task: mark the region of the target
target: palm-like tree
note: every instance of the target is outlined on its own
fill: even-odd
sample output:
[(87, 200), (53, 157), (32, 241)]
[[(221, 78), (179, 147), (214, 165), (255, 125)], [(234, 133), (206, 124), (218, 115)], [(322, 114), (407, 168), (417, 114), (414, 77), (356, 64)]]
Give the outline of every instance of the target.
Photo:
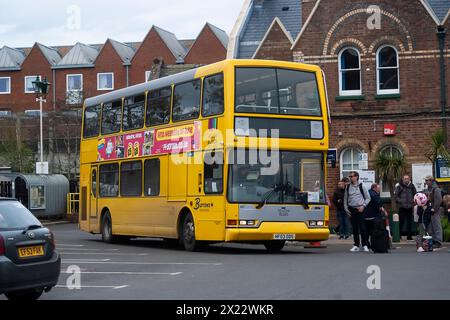
[(381, 180), (386, 183), (389, 188), (391, 198), (391, 202), (392, 210), (395, 211), (397, 210), (396, 203), (394, 195), (395, 187), (396, 182), (399, 181), (404, 171), (405, 165), (405, 159), (403, 155), (399, 154), (388, 154), (384, 152), (379, 152), (376, 157), (375, 164), (378, 175)]
[(445, 135), (444, 131), (441, 127), (431, 135), (431, 144), (429, 148), (426, 152), (427, 158), (432, 162), (433, 166), (433, 172), (436, 172), (435, 167), (437, 159), (442, 159), (447, 162), (450, 162), (450, 155), (449, 151), (445, 148)]

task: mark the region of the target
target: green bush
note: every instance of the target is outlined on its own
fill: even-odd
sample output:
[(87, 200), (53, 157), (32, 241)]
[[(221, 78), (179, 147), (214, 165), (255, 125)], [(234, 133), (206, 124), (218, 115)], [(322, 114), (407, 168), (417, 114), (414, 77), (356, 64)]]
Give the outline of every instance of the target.
[(443, 230), (443, 238), (444, 242), (450, 242), (450, 224), (446, 215), (445, 217), (443, 217), (441, 221)]

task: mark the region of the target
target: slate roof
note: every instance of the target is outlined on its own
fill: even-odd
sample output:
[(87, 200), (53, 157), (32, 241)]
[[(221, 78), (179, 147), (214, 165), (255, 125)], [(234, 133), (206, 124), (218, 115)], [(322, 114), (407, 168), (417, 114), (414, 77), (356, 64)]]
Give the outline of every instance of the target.
[(22, 64), (26, 57), (24, 52), (18, 49), (15, 49), (5, 46), (0, 49), (0, 70), (20, 70)]
[(428, 3), (431, 8), (434, 12), (441, 23), (442, 23), (444, 19), (448, 13), (450, 9), (450, 0), (427, 0)]
[(110, 39), (108, 39), (115, 50), (122, 60), (124, 64), (130, 64), (131, 60), (134, 55), (135, 51), (133, 47), (130, 46), (120, 42)]
[(301, 1), (297, 0), (252, 0), (250, 11), (246, 18), (239, 40), (237, 57), (242, 59), (251, 58), (258, 47), (260, 42), (263, 38), (274, 19), (278, 17), (294, 40), (300, 32), (302, 25), (302, 14)]
[(92, 66), (99, 52), (98, 48), (84, 44), (78, 42), (64, 57), (55, 67), (56, 68), (79, 67), (83, 67)]
[(228, 44), (229, 38), (226, 32), (223, 30), (215, 26), (210, 23), (205, 24), (209, 27), (220, 41), (226, 49), (228, 46)]
[(174, 34), (170, 32), (155, 26), (153, 26), (153, 27), (158, 34), (177, 60), (179, 59), (183, 59), (185, 56), (187, 51), (184, 46), (183, 47)]
[(55, 65), (60, 62), (62, 58), (61, 57), (57, 49), (49, 47), (46, 46), (39, 43), (37, 43), (37, 45), (43, 54), (50, 64), (51, 65)]

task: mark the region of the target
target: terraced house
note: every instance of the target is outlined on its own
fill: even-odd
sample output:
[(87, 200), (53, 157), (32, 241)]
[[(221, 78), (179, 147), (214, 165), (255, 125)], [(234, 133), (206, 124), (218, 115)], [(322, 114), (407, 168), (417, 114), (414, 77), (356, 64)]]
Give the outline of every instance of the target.
[[(441, 127), (448, 128), (446, 119), (450, 92), (450, 35), (448, 31), (450, 24), (450, 0), (338, 0), (255, 0), (246, 2), (230, 36), (228, 57), (264, 59), (279, 59), (320, 65), (326, 74), (331, 115), (331, 148), (337, 149), (337, 162), (335, 168), (329, 167), (328, 192), (332, 193), (339, 179), (348, 175), (350, 170), (367, 170), (369, 182), (375, 170), (374, 161), (379, 153), (404, 155), (407, 162), (407, 172), (414, 175), (416, 185), (422, 184), (420, 170), (431, 170), (429, 161), (425, 154), (430, 144), (430, 134)], [(382, 196), (390, 198), (389, 187), (382, 182)], [(440, 171), (445, 179), (446, 170)]]
[(78, 173), (80, 124), (81, 120), (81, 105), (86, 98), (183, 71), (199, 65), (204, 65), (225, 59), (228, 40), (226, 32), (207, 22), (196, 39), (180, 40), (172, 33), (156, 26), (152, 27), (142, 42), (122, 43), (108, 38), (104, 44), (89, 44), (77, 43), (71, 46), (63, 46), (49, 47), (39, 43), (30, 48), (11, 48), (6, 45), (0, 48), (0, 125), (2, 129), (0, 133), (0, 141), (3, 148), (0, 157), (0, 166), (11, 165), (11, 159), (7, 159), (6, 153), (13, 151), (23, 142), (36, 154), (39, 146), (39, 106), (35, 99), (32, 83), (36, 78), (47, 78), (51, 85), (44, 108), (44, 157), (50, 164), (50, 170), (54, 173), (64, 173), (74, 178)]

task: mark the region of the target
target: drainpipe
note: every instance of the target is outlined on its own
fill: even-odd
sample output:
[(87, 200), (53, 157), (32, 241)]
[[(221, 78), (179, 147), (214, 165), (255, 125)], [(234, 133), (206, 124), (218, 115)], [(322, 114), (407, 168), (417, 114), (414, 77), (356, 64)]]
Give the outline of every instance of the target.
[(129, 85), (129, 65), (126, 65), (126, 87), (130, 86)]
[(447, 133), (447, 121), (446, 117), (447, 97), (446, 91), (445, 62), (444, 53), (446, 33), (447, 29), (443, 26), (437, 26), (437, 35), (439, 40), (440, 62), (440, 82), (441, 96), (440, 100), (441, 100), (442, 123), (442, 127), (444, 132), (445, 142), (445, 147), (448, 148)]
[(53, 104), (53, 110), (55, 113), (56, 109), (56, 73), (55, 69), (52, 69), (52, 81), (53, 85), (52, 86)]

